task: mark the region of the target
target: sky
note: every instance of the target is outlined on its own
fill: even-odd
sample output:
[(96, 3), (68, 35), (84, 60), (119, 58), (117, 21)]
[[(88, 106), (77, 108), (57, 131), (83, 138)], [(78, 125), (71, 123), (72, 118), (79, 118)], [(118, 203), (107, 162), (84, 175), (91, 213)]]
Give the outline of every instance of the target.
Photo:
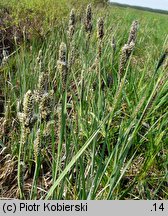
[(158, 9), (168, 10), (168, 0), (109, 0), (112, 2), (122, 3), (131, 5), (135, 5), (147, 7), (151, 8)]

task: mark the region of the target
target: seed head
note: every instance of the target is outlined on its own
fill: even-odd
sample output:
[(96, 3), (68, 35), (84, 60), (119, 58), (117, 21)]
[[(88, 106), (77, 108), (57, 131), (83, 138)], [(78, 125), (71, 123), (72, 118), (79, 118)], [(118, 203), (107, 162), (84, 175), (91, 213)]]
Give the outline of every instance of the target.
[(3, 49), (2, 56), (3, 54), (2, 63), (1, 61), (2, 66), (6, 64), (8, 62), (9, 56), (7, 51)]
[(61, 111), (61, 107), (57, 107), (57, 109), (55, 111), (56, 127), (57, 128), (56, 135), (56, 141), (58, 145), (60, 139), (61, 133), (61, 124), (62, 118)]
[(91, 5), (90, 3), (87, 7), (86, 12), (85, 25), (85, 29), (88, 34), (91, 34), (92, 30), (92, 10)]
[(68, 36), (71, 41), (73, 37), (73, 36), (75, 32), (75, 26), (76, 20), (75, 15), (75, 11), (76, 10), (72, 9), (70, 15), (69, 21)]
[(135, 43), (132, 41), (131, 41), (127, 48), (127, 61), (130, 56), (135, 46)]
[(87, 21), (91, 21), (92, 19), (92, 11), (91, 4), (90, 4), (88, 5), (87, 6), (86, 13), (86, 17)]
[(54, 91), (52, 90), (48, 93), (44, 93), (42, 96), (39, 107), (40, 112), (41, 120), (44, 121), (48, 122), (49, 121), (52, 110), (51, 111), (52, 107), (52, 103)]
[(39, 69), (41, 70), (42, 64), (42, 49), (40, 49), (37, 57), (35, 62), (35, 66), (34, 70), (37, 71), (35, 70)]
[(53, 130), (51, 130), (54, 125), (55, 125), (55, 121), (54, 120), (50, 120), (52, 121), (47, 122), (47, 124), (44, 131), (43, 130), (43, 135), (45, 138), (49, 138), (51, 135), (51, 131)]
[(62, 78), (63, 89), (65, 88), (67, 79), (67, 74), (68, 70), (67, 63), (67, 57), (66, 59), (67, 53), (67, 49), (66, 44), (62, 42), (60, 46), (59, 53), (58, 68)]
[(24, 113), (20, 112), (18, 112), (17, 115), (18, 118), (20, 123), (23, 124), (24, 124), (25, 120), (25, 116)]
[(33, 95), (31, 91), (32, 90), (28, 90), (24, 97), (23, 104), (23, 112), (25, 121), (24, 124), (26, 127), (29, 127), (31, 123), (31, 121), (33, 117), (33, 106), (34, 102)]
[(121, 76), (124, 70), (126, 64), (134, 48), (135, 44), (133, 41), (129, 44), (125, 44), (123, 48), (122, 49), (120, 60), (119, 71), (119, 76)]
[(76, 22), (75, 14), (75, 10), (73, 8), (70, 13), (69, 26), (72, 25), (74, 26)]
[(37, 60), (38, 64), (40, 60), (41, 60), (42, 56), (42, 49), (40, 49), (36, 60)]
[(136, 20), (134, 21), (133, 21), (130, 31), (128, 40), (127, 44), (130, 44), (131, 42), (135, 43), (136, 41), (138, 26), (138, 21)]
[(71, 25), (72, 26), (69, 26), (68, 32), (68, 36), (71, 41), (75, 32), (75, 27)]
[(42, 72), (39, 77), (38, 83), (38, 87), (37, 85), (39, 91), (43, 91), (41, 92), (47, 91), (48, 87), (48, 80), (49, 78), (48, 73), (46, 73)]
[(67, 49), (66, 44), (62, 42), (59, 49), (59, 63), (65, 65), (66, 65), (66, 57)]
[(71, 47), (70, 52), (68, 58), (68, 68), (72, 68), (71, 67), (75, 62), (75, 53), (76, 49), (74, 44), (72, 44)]
[(112, 36), (111, 47), (112, 45), (113, 52), (117, 51), (116, 50), (116, 42), (114, 36)]
[(167, 47), (164, 52), (161, 56), (158, 63), (156, 68), (156, 72), (157, 72), (159, 68), (163, 65), (163, 68), (165, 68), (167, 57), (168, 59), (168, 47)]
[(99, 18), (97, 24), (97, 38), (100, 40), (102, 40), (104, 35), (104, 22), (103, 18)]
[(49, 79), (49, 74), (45, 72), (46, 73), (42, 72), (39, 76), (39, 78), (37, 86), (37, 90), (34, 91), (34, 97), (37, 103), (38, 102), (39, 102), (43, 94), (48, 91), (49, 85), (48, 87)]

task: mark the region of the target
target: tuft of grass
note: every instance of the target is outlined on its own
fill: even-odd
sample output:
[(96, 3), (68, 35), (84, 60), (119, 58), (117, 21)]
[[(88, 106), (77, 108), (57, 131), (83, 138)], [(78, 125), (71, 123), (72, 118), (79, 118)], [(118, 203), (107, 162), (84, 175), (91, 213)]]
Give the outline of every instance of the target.
[[(93, 9), (92, 5), (88, 5), (82, 14), (77, 15), (77, 9), (72, 11), (69, 5), (64, 10), (65, 15), (53, 12), (59, 4), (62, 9), (67, 1), (55, 1), (55, 5), (51, 7), (50, 2), (46, 1), (42, 5), (40, 0), (35, 2), (25, 0), (14, 6), (15, 0), (9, 4), (21, 11), (29, 9), (42, 12), (44, 8), (47, 14), (43, 14), (50, 31), (43, 38), (34, 36), (28, 39), (26, 33), (20, 43), (15, 39), (14, 49), (10, 55), (5, 54), (0, 69), (1, 82), (0, 93), (2, 95), (4, 108), (1, 113), (0, 138), (0, 197), (28, 199), (154, 199), (167, 199), (167, 159), (168, 143), (167, 134), (168, 130), (167, 123), (168, 114), (167, 107), (168, 88), (167, 75), (167, 33), (166, 29), (167, 15), (144, 12), (132, 9), (115, 7), (97, 8)], [(58, 15), (59, 26), (53, 26), (55, 14)], [(42, 20), (38, 13), (32, 17)], [(72, 0), (70, 6), (76, 6)], [(70, 15), (66, 16), (68, 10)]]

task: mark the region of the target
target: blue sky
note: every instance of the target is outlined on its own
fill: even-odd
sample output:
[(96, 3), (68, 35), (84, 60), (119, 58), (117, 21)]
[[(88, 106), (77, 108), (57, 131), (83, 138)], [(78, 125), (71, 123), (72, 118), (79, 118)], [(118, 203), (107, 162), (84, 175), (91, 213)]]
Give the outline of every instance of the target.
[(123, 3), (133, 5), (143, 6), (152, 8), (157, 9), (159, 9), (168, 10), (168, 0), (109, 0), (112, 2)]

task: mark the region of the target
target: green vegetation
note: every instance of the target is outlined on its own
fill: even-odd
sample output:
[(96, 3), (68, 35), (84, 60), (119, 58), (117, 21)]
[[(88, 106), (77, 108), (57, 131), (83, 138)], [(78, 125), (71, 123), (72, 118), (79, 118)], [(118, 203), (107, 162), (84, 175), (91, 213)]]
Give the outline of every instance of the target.
[(168, 11), (167, 10), (155, 9), (150, 8), (146, 7), (131, 5), (123, 4), (111, 2), (110, 4), (113, 6), (125, 7), (123, 8), (127, 7), (140, 10), (144, 11), (148, 11), (156, 13), (167, 14), (168, 14)]
[[(167, 58), (168, 48), (167, 15), (111, 6), (91, 8), (87, 6), (87, 16), (83, 9), (88, 4), (78, 5), (73, 0), (68, 5), (66, 0), (62, 1), (54, 1), (55, 5), (50, 6), (50, 1), (27, 1), (13, 1), (9, 4), (1, 3), (2, 13), (6, 13), (0, 33), (3, 37), (0, 42), (1, 61), (0, 72), (0, 108), (1, 112), (0, 123), (0, 197), (28, 199), (144, 199), (168, 199), (167, 187), (168, 175), (167, 168), (168, 136), (168, 109), (168, 91), (168, 65)], [(31, 21), (26, 24), (24, 15), (30, 11)], [(67, 15), (73, 7), (77, 9), (72, 11), (69, 19)], [(23, 20), (18, 18), (21, 10), (23, 15)], [(7, 13), (4, 8), (9, 8)]]

